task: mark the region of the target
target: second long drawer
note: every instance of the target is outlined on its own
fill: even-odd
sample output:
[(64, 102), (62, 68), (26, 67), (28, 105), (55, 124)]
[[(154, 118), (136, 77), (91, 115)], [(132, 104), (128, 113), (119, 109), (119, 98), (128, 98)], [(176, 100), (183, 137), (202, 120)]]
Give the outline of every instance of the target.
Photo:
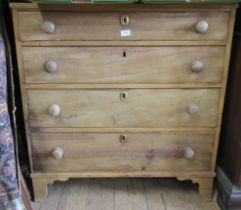
[(26, 47), (22, 48), (24, 75), (26, 83), (132, 83), (191, 83), (214, 82), (221, 82), (224, 64), (225, 47), (221, 46), (165, 46), (160, 47)]
[(134, 128), (138, 127), (142, 128), (165, 127), (215, 127), (216, 125), (219, 96), (219, 89), (128, 89), (124, 90), (116, 89), (100, 89), (96, 90), (86, 89), (73, 89), (69, 90), (27, 90), (29, 113), (29, 118), (30, 126), (35, 127), (119, 127)]

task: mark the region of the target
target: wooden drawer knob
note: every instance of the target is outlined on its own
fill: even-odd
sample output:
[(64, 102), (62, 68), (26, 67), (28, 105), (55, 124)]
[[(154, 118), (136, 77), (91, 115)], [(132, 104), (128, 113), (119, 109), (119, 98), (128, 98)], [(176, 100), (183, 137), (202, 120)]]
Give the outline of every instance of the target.
[(44, 21), (41, 25), (41, 29), (46, 33), (53, 33), (55, 30), (55, 24), (53, 22), (49, 21)]
[(55, 61), (51, 60), (49, 60), (44, 63), (44, 68), (46, 72), (51, 73), (56, 73), (58, 69), (58, 65)]
[(60, 147), (55, 147), (57, 148), (53, 149), (52, 153), (52, 157), (55, 159), (59, 159), (58, 160), (63, 158), (64, 152), (64, 150)]
[(188, 113), (191, 114), (196, 114), (196, 113), (200, 112), (200, 109), (198, 105), (194, 104), (190, 104), (187, 108)]
[(130, 22), (130, 19), (128, 15), (123, 15), (120, 20), (122, 26), (128, 26)]
[(128, 92), (124, 91), (122, 92), (121, 92), (120, 96), (120, 100), (124, 102), (125, 101), (126, 101), (128, 96)]
[(209, 25), (207, 21), (201, 20), (203, 21), (198, 22), (195, 27), (196, 32), (202, 34), (206, 33), (208, 31), (209, 27)]
[(127, 142), (128, 140), (128, 136), (125, 134), (121, 134), (119, 138), (120, 143), (122, 143), (122, 144)]
[(190, 147), (186, 147), (184, 150), (184, 157), (187, 159), (193, 159), (195, 156), (195, 151)]
[(204, 67), (204, 65), (201, 61), (197, 60), (193, 62), (191, 67), (193, 72), (194, 72), (198, 73), (203, 71)]
[(52, 104), (51, 106), (50, 104), (48, 111), (51, 116), (55, 117), (59, 116), (59, 115), (61, 111), (61, 109), (59, 105), (57, 104)]

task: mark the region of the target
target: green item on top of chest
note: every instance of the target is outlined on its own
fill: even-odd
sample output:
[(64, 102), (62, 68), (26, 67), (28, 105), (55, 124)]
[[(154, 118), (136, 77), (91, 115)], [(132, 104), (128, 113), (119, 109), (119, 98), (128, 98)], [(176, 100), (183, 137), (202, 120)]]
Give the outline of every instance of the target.
[(136, 3), (140, 1), (138, 0), (36, 0), (33, 2), (42, 3), (88, 3), (103, 2), (108, 2), (113, 3), (117, 2), (122, 3), (120, 2), (127, 3)]
[(140, 0), (141, 2), (146, 3), (236, 3), (241, 2), (241, 0)]

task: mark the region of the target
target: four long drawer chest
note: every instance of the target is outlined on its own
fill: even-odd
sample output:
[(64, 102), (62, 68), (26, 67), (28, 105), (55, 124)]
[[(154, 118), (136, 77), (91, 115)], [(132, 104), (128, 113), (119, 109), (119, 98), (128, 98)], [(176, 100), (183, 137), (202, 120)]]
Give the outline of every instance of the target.
[(11, 3), (16, 43), (18, 66), (28, 147), (35, 200), (41, 200), (49, 184), (56, 180), (66, 181), (70, 178), (103, 177), (175, 177), (180, 180), (191, 180), (199, 185), (199, 190), (205, 199), (211, 199), (222, 113), (224, 102), (236, 9), (236, 4), (108, 4), (40, 5), (32, 3)]

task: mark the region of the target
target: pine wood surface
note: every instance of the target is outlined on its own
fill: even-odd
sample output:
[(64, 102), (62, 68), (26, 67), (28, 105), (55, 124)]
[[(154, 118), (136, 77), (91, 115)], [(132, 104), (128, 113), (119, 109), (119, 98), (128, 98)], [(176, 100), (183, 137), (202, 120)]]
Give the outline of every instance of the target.
[[(223, 58), (225, 53), (225, 47), (221, 46), (214, 47), (200, 46), (185, 47), (181, 46), (177, 47), (170, 46), (162, 47), (149, 47), (144, 47), (24, 47), (22, 50), (23, 55), (24, 75), (26, 83), (80, 83), (84, 84), (93, 83), (105, 83), (120, 84), (127, 83), (131, 84), (174, 83), (205, 83), (203, 82), (220, 83), (222, 80), (222, 76), (224, 64)], [(49, 61), (54, 62), (57, 66), (56, 72), (50, 73), (46, 70), (45, 63)], [(202, 62), (204, 67), (200, 72), (194, 72), (191, 67), (195, 61)]]
[(32, 203), (33, 210), (220, 210), (214, 198), (213, 202), (205, 202), (198, 193), (197, 186), (192, 185), (190, 182), (179, 182), (174, 179), (168, 179), (163, 179), (87, 179), (74, 179), (67, 182), (57, 182), (52, 185), (49, 185), (49, 195), (40, 203)]
[[(29, 115), (29, 122), (31, 127), (114, 127), (127, 127), (137, 128), (146, 127), (150, 128), (177, 127), (216, 127), (219, 89), (183, 89), (156, 89), (106, 90), (99, 90), (31, 90), (27, 91)], [(53, 104), (57, 104), (61, 110), (59, 116), (54, 117), (49, 114), (48, 109)], [(193, 104), (199, 107), (200, 111), (191, 115), (188, 111), (189, 106)], [(121, 101), (120, 97), (123, 92), (127, 94), (125, 101)]]
[(111, 40), (101, 41), (80, 41), (82, 40), (76, 41), (60, 41), (56, 40), (54, 41), (35, 41), (21, 42), (21, 44), (24, 48), (24, 46), (29, 47), (37, 47), (56, 46), (54, 47), (64, 46), (68, 47), (73, 46), (73, 47), (80, 46), (121, 46), (119, 47), (128, 46), (179, 46), (224, 46), (227, 44), (227, 40), (220, 41), (214, 40), (208, 40), (188, 41), (180, 41), (176, 40), (176, 41), (169, 40), (163, 41), (164, 40), (155, 41), (151, 41), (147, 40), (143, 41), (144, 40), (137, 41), (133, 41), (127, 40), (123, 42), (124, 41), (115, 41)]
[[(120, 23), (120, 19), (124, 13), (103, 12), (85, 12), (81, 13), (51, 12), (24, 12), (20, 11), (18, 14), (19, 22), (19, 37), (21, 41), (48, 40), (90, 40), (94, 41), (103, 40), (184, 40), (227, 40), (228, 30), (229, 13), (225, 12), (200, 12), (190, 13), (192, 12), (180, 13), (176, 12), (174, 13), (144, 12), (146, 13), (127, 12), (130, 19), (130, 25), (123, 27)], [(195, 26), (199, 21), (204, 19), (209, 22), (210, 28), (206, 34), (197, 33), (195, 30)], [(50, 20), (54, 24), (56, 29), (54, 33), (44, 33), (39, 26), (41, 25), (44, 20)], [(122, 37), (119, 31), (125, 29), (131, 30), (131, 36)]]
[[(73, 134), (67, 133), (32, 133), (33, 149), (33, 156), (35, 171), (64, 171), (68, 172), (75, 171), (112, 171), (131, 171), (135, 170), (148, 171), (150, 170), (155, 171), (161, 170), (178, 171), (194, 171), (198, 170), (209, 171), (211, 166), (212, 145), (214, 140), (213, 135), (207, 134), (179, 133), (181, 134), (171, 133), (162, 134), (156, 133), (131, 134), (129, 133), (108, 133), (104, 134), (92, 133), (77, 133)], [(58, 147), (62, 148), (64, 152), (63, 156), (60, 160), (52, 158), (52, 150)], [(195, 158), (189, 159), (185, 158), (185, 152), (188, 147), (194, 151)], [(120, 139), (124, 135), (126, 140)]]
[[(97, 5), (90, 4), (76, 5), (50, 5), (46, 6), (34, 4), (11, 4), (12, 8), (20, 80), (26, 131), (28, 139), (28, 147), (30, 156), (32, 156), (32, 145), (31, 132), (62, 132), (70, 134), (75, 131), (86, 133), (90, 130), (93, 134), (98, 131), (103, 134), (107, 132), (120, 132), (129, 131), (133, 133), (140, 131), (144, 133), (153, 131), (176, 132), (193, 132), (199, 134), (205, 133), (214, 134), (214, 141), (212, 145), (211, 167), (209, 171), (172, 171), (168, 170), (154, 171), (110, 171), (52, 172), (35, 172), (33, 165), (33, 159), (30, 160), (34, 190), (36, 200), (42, 199), (45, 194), (47, 185), (57, 180), (65, 181), (72, 177), (80, 178), (93, 177), (176, 177), (180, 180), (190, 179), (194, 183), (198, 183), (200, 192), (204, 198), (211, 199), (213, 179), (215, 175), (216, 155), (217, 151), (227, 78), (233, 30), (234, 25), (236, 4), (166, 4), (160, 5), (156, 4), (136, 5), (107, 4)], [(208, 82), (204, 80), (200, 83), (191, 80), (187, 82), (190, 78), (186, 76), (184, 84), (177, 80), (164, 83), (158, 83), (152, 78), (153, 82), (144, 77), (148, 82), (139, 82), (133, 83), (134, 79), (128, 84), (128, 80), (116, 82), (111, 81), (88, 83), (84, 84), (78, 83), (47, 83), (33, 84), (24, 82), (26, 64), (23, 58), (23, 48), (41, 47), (128, 47), (154, 47), (176, 47), (180, 46), (187, 47), (215, 47), (226, 48), (222, 53), (223, 60), (221, 64), (224, 69), (212, 73), (216, 74), (215, 78), (210, 77)], [(114, 101), (107, 97), (110, 92), (112, 97), (121, 91), (140, 93), (138, 97), (131, 94), (130, 103), (126, 100), (121, 102), (124, 108), (113, 124), (108, 115), (113, 110), (105, 108), (103, 113), (107, 114), (107, 121), (97, 122), (93, 116), (87, 124), (87, 128), (84, 124), (78, 128), (72, 125), (81, 122), (81, 114), (77, 113), (77, 122), (75, 117), (76, 109), (82, 102), (73, 107), (68, 108), (69, 103), (76, 100), (67, 93), (74, 90), (79, 90), (80, 97), (83, 91), (88, 93), (88, 106), (97, 103), (96, 97), (104, 94), (89, 94), (103, 91), (107, 92), (102, 103), (106, 105), (112, 103), (118, 107), (120, 93)], [(168, 119), (168, 114), (173, 113), (169, 107), (173, 107), (172, 99), (175, 103), (181, 102), (181, 108), (175, 105), (174, 112), (183, 113), (181, 98), (190, 99), (198, 99), (198, 91), (201, 98), (199, 102), (205, 109), (198, 114), (190, 116), (189, 115)], [(60, 93), (66, 95), (64, 109), (69, 115), (59, 124), (47, 115), (45, 101), (50, 102), (54, 98), (62, 97)], [(132, 21), (130, 25), (139, 35), (129, 39), (125, 38), (121, 39), (113, 29), (120, 32), (120, 15), (130, 13)], [(150, 127), (145, 123), (147, 119), (139, 104), (139, 121), (128, 122), (124, 112), (132, 114), (130, 107), (137, 105), (137, 97), (144, 99), (144, 108), (150, 112), (153, 118)], [(87, 13), (94, 14), (102, 14), (100, 20), (109, 32), (107, 39), (103, 35), (103, 31), (97, 31), (100, 36), (96, 39), (90, 24), (86, 24), (92, 19)], [(51, 16), (57, 22), (56, 33), (48, 34), (40, 30), (43, 17)], [(80, 29), (77, 24), (75, 28), (70, 24), (70, 28), (77, 31), (63, 29), (65, 20), (73, 20), (73, 16), (79, 15), (84, 17), (85, 22), (80, 19), (79, 23), (86, 29), (81, 33), (75, 33)], [(195, 25), (200, 17), (206, 17), (210, 23), (209, 31), (205, 34), (199, 34), (195, 32)], [(161, 88), (163, 93), (178, 91), (171, 95), (169, 102), (161, 102), (158, 93)], [(159, 20), (163, 19), (171, 24), (163, 22), (166, 31), (154, 22), (150, 21), (150, 13)], [(156, 119), (155, 110), (160, 114), (164, 114), (164, 120), (170, 123), (167, 127)], [(141, 28), (142, 22), (138, 20), (147, 13), (145, 22), (150, 23)], [(24, 23), (19, 17), (25, 14), (30, 18)], [(89, 208), (98, 208), (101, 204), (94, 202)], [(204, 96), (203, 92), (208, 91), (206, 102), (203, 102)], [(65, 205), (68, 200), (62, 199), (60, 207)], [(60, 14), (66, 13), (68, 18), (64, 20)], [(163, 110), (161, 111), (156, 108), (161, 103)], [(56, 93), (51, 95), (41, 94), (45, 92)], [(187, 93), (190, 89), (190, 94), (177, 94), (177, 92)], [(103, 204), (106, 209), (110, 208), (109, 202), (108, 205)], [(43, 16), (39, 14), (39, 9), (43, 11)], [(190, 19), (186, 17), (185, 14), (191, 14)], [(35, 93), (32, 101), (30, 93)], [(149, 97), (141, 93), (151, 93)], [(38, 94), (42, 95), (42, 102), (39, 98)], [(75, 109), (75, 113), (71, 114), (71, 109)], [(150, 32), (142, 30), (151, 28)], [(85, 110), (91, 115), (91, 110)], [(154, 102), (154, 107), (149, 105)], [(197, 121), (201, 115), (201, 121)], [(141, 200), (137, 197), (137, 203)], [(142, 206), (148, 206), (144, 202)], [(221, 62), (218, 58), (214, 60)], [(173, 31), (170, 35), (168, 31)], [(112, 17), (108, 20), (107, 16)], [(216, 66), (210, 63), (211, 66)]]

